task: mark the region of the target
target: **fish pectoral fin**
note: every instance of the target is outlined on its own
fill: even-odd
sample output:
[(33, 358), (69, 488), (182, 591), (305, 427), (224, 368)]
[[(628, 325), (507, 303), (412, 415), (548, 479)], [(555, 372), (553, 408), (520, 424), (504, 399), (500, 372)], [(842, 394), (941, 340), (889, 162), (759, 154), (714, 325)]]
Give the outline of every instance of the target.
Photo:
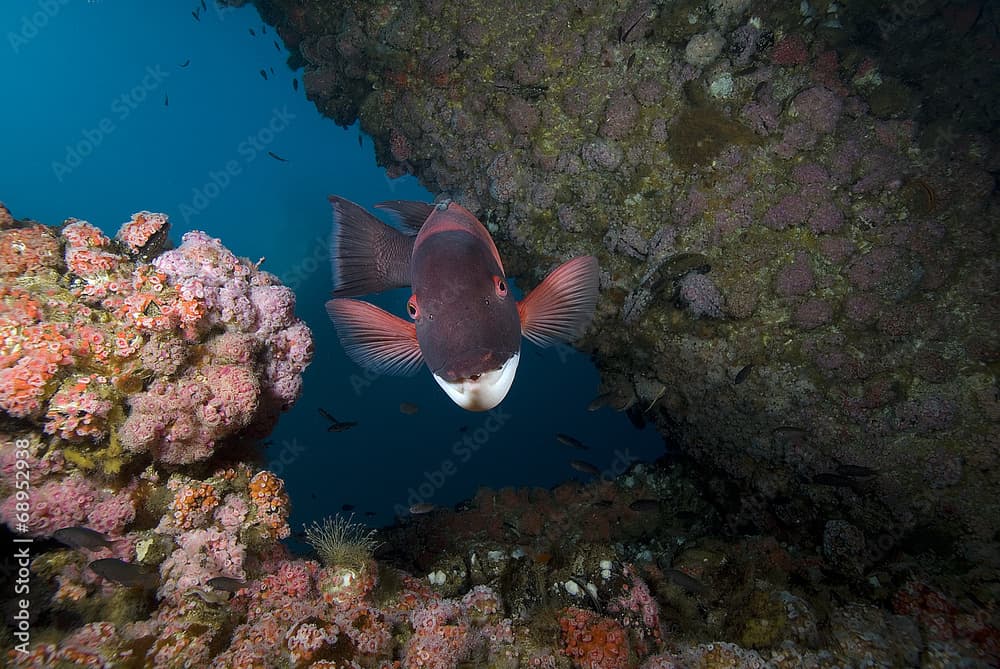
[(379, 202), (374, 207), (392, 212), (406, 229), (404, 232), (409, 232), (414, 235), (418, 232), (435, 208), (433, 204), (416, 201), (398, 200)]
[(330, 251), (333, 273), (333, 294), (338, 297), (358, 296), (410, 285), (410, 260), (412, 253), (414, 238), (386, 224), (358, 205), (338, 196), (329, 196), (334, 214), (334, 225), (331, 237)]
[(580, 256), (564, 263), (550, 274), (518, 304), (522, 334), (536, 345), (545, 346), (558, 342), (570, 342), (579, 337), (592, 320), (598, 295), (599, 281), (599, 267), (596, 258), (589, 256)]
[(382, 374), (399, 375), (410, 375), (416, 372), (424, 362), (417, 339), (415, 325), (366, 302), (350, 299), (332, 299), (325, 304), (327, 312), (336, 327), (338, 336), (348, 356), (357, 364)]

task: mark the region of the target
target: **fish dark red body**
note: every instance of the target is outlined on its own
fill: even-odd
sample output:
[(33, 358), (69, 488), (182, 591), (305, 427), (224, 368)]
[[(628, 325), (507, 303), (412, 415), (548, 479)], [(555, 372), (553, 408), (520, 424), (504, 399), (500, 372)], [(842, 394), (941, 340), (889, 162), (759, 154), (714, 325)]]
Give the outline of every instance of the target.
[(450, 201), (435, 205), (397, 200), (378, 205), (397, 214), (406, 232), (388, 226), (358, 206), (342, 198), (332, 197), (335, 223), (331, 252), (335, 297), (356, 296), (408, 285), (414, 290), (406, 306), (413, 323), (392, 315), (368, 303), (349, 299), (332, 299), (326, 307), (349, 356), (362, 365), (384, 373), (411, 373), (425, 363), (438, 383), (455, 402), (468, 410), (486, 410), (498, 405), (510, 388), (518, 362), (522, 335), (541, 345), (576, 339), (591, 320), (598, 295), (598, 266), (594, 257), (577, 257), (560, 266), (519, 304), (509, 289), (498, 250), (484, 227), (469, 211)]

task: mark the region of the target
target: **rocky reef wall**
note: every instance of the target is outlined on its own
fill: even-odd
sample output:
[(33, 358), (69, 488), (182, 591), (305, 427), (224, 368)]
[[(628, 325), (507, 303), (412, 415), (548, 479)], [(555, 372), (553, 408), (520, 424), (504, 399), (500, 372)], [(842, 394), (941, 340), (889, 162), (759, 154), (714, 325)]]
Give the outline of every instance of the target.
[(997, 366), (1000, 361), (997, 170), (996, 89), (981, 84), (997, 78), (996, 10), (988, 5), (787, 3), (711, 0), (707, 2), (307, 2), (260, 0), (254, 3), (292, 51), (291, 66), (305, 65), (304, 88), (319, 110), (343, 126), (360, 119), (389, 175), (413, 173), (440, 196), (453, 198), (481, 216), (526, 287), (568, 256), (592, 252), (602, 261), (602, 297), (595, 326), (583, 342), (603, 374), (602, 401), (638, 420), (654, 421), (664, 436), (717, 476), (710, 488), (737, 511), (729, 514), (730, 528), (775, 528), (815, 542), (848, 542), (859, 556), (840, 566), (847, 573), (877, 562), (895, 546), (919, 534), (951, 548), (957, 539), (994, 540), (1000, 521), (997, 451), (1000, 441)]

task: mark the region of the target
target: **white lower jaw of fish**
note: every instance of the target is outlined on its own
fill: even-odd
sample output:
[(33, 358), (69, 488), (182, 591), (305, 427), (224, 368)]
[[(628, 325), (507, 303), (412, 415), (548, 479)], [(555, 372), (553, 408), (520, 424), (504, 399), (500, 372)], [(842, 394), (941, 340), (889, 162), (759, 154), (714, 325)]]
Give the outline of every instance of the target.
[(514, 379), (519, 359), (519, 352), (510, 357), (501, 368), (480, 374), (477, 379), (465, 378), (457, 381), (449, 382), (434, 374), (434, 379), (450, 398), (462, 408), (471, 411), (484, 411), (494, 408), (504, 399), (510, 388)]

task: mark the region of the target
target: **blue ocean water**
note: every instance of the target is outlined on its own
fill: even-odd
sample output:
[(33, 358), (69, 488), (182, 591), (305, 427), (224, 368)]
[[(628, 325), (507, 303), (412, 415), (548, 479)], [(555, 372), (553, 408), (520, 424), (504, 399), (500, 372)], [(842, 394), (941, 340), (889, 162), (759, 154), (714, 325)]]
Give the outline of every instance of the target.
[[(306, 373), (303, 397), (281, 420), (266, 448), (270, 467), (284, 478), (293, 502), (292, 528), (334, 513), (349, 503), (372, 526), (386, 524), (414, 501), (446, 506), (473, 495), (479, 486), (550, 486), (569, 478), (589, 479), (568, 466), (571, 459), (586, 459), (605, 471), (619, 471), (627, 462), (656, 459), (665, 449), (654, 429), (636, 430), (623, 415), (609, 410), (585, 411), (598, 389), (599, 377), (585, 356), (566, 347), (539, 349), (525, 342), (515, 386), (494, 415), (465, 413), (443, 394), (425, 370), (413, 378), (373, 378), (346, 358), (322, 307), (331, 287), (327, 251), (331, 220), (327, 194), (338, 194), (367, 207), (384, 199), (434, 199), (414, 178), (389, 179), (375, 163), (372, 143), (356, 127), (344, 130), (318, 114), (285, 62), (287, 54), (253, 8), (221, 9), (210, 2), (195, 21), (197, 2), (102, 0), (9, 0), (0, 5), (0, 55), (1, 127), (0, 198), (15, 215), (56, 225), (69, 216), (87, 220), (111, 234), (137, 210), (167, 212), (176, 244), (183, 232), (197, 228), (219, 238), (236, 254), (258, 260), (297, 291), (299, 316), (313, 328), (316, 358)], [(372, 301), (402, 316), (407, 292), (395, 291)], [(332, 434), (320, 409), (359, 426)], [(585, 453), (555, 441), (557, 431), (573, 435), (591, 446)], [(400, 412), (403, 401), (418, 405), (413, 415)]]

